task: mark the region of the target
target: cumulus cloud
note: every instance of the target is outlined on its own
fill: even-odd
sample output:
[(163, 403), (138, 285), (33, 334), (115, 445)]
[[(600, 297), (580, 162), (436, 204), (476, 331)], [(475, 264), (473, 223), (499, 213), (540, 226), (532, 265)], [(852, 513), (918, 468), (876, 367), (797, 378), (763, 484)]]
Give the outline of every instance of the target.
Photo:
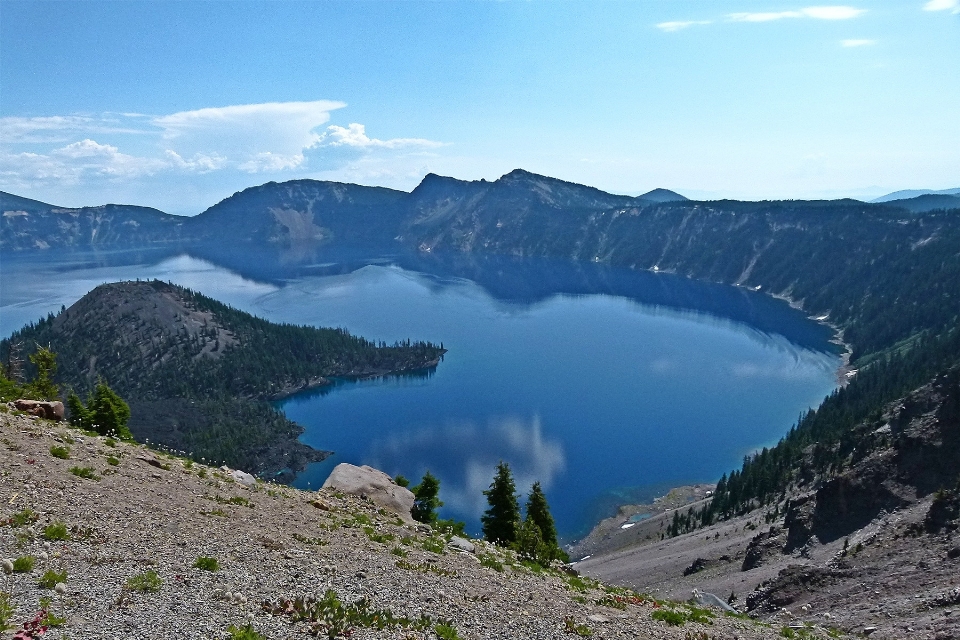
[(675, 32), (690, 27), (690, 26), (711, 24), (712, 21), (708, 20), (700, 20), (698, 21), (670, 21), (657, 24), (656, 27), (665, 32)]
[(813, 6), (795, 10), (772, 12), (744, 12), (727, 14), (727, 19), (734, 22), (769, 22), (783, 19), (808, 18), (823, 20), (845, 20), (858, 17), (868, 10), (847, 6), (836, 5), (832, 6)]
[(7, 189), (56, 183), (77, 184), (107, 180), (130, 180), (161, 174), (201, 175), (232, 171), (234, 175), (267, 174), (272, 176), (328, 170), (375, 156), (423, 151), (439, 147), (440, 143), (418, 138), (377, 139), (368, 135), (364, 125), (355, 122), (346, 127), (330, 125), (331, 113), (346, 106), (343, 102), (322, 100), (305, 102), (276, 102), (198, 109), (157, 116), (133, 113), (77, 114), (34, 117), (13, 116), (0, 118), (0, 178)]
[(18, 153), (0, 153), (0, 178), (4, 183), (21, 186), (32, 182), (61, 182), (74, 185), (89, 178), (122, 179), (131, 179), (154, 174), (167, 168), (169, 163), (161, 158), (145, 158), (122, 153), (116, 146), (100, 143), (87, 138), (50, 151), (46, 154), (26, 152)]
[(317, 143), (321, 146), (325, 145), (334, 146), (347, 146), (357, 148), (376, 148), (397, 149), (406, 147), (435, 148), (444, 145), (440, 143), (424, 139), (414, 138), (399, 138), (387, 140), (382, 140), (370, 138), (366, 135), (364, 124), (352, 123), (346, 128), (334, 125), (329, 126), (326, 132)]
[(153, 118), (151, 122), (162, 130), (162, 140), (179, 155), (218, 155), (230, 159), (239, 170), (250, 173), (283, 171), (299, 167), (305, 161), (304, 150), (316, 145), (323, 137), (318, 128), (329, 121), (331, 111), (345, 107), (344, 103), (329, 101), (313, 101), (240, 105), (180, 112)]
[(876, 44), (877, 40), (867, 39), (845, 39), (841, 41), (841, 45), (846, 48), (869, 46)]

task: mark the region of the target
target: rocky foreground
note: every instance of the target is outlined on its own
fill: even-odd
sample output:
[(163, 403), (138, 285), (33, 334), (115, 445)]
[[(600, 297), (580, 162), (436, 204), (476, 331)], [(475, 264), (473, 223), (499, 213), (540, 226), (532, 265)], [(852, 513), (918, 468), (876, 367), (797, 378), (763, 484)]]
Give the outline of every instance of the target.
[[(59, 626), (50, 628), (45, 637), (151, 639), (352, 637), (357, 638), (611, 638), (780, 638), (781, 629), (685, 604), (660, 601), (563, 572), (535, 570), (522, 565), (513, 554), (476, 540), (456, 550), (449, 539), (401, 519), (364, 498), (324, 490), (313, 493), (257, 482), (247, 486), (227, 472), (158, 453), (137, 445), (85, 434), (59, 423), (7, 411), (0, 413), (0, 554), (4, 562), (0, 591), (7, 594), (8, 637), (44, 608)], [(810, 628), (806, 637), (828, 637), (824, 628)]]
[[(670, 523), (670, 513), (658, 513), (625, 529), (620, 528), (628, 512), (609, 522), (587, 541), (590, 558), (575, 565), (578, 571), (598, 579), (667, 598), (683, 597), (696, 587), (729, 598), (749, 614), (776, 626), (817, 624), (876, 639), (960, 640), (960, 371), (953, 368), (852, 429), (849, 440), (856, 443), (848, 460), (834, 476), (812, 476), (776, 503), (674, 538), (662, 537)], [(695, 510), (705, 503), (692, 503)]]

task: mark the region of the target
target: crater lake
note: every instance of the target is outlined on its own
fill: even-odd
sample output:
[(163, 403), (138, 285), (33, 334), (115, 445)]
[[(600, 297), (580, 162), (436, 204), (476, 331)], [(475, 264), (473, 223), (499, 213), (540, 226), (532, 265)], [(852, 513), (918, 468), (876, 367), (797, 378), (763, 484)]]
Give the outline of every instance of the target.
[(5, 255), (0, 276), (0, 330), (5, 337), (24, 324), (68, 306), (101, 282), (155, 278), (180, 284), (272, 321), (346, 328), (355, 335), (390, 343), (408, 338), (442, 343), (448, 351), (438, 367), (411, 375), (364, 380), (336, 380), (333, 385), (287, 397), (275, 405), (304, 428), (303, 443), (336, 453), (297, 476), (296, 487), (317, 489), (336, 463), (368, 464), (416, 482), (427, 469), (441, 480), (442, 516), (466, 520), (469, 532), (477, 535), (487, 489), (500, 459), (511, 464), (522, 500), (534, 480), (544, 487), (561, 536), (569, 540), (585, 534), (598, 519), (611, 515), (617, 505), (648, 498), (651, 488), (716, 480), (757, 448), (777, 443), (804, 410), (817, 406), (836, 386), (841, 357), (831, 330), (780, 300), (740, 288), (697, 282), (670, 274), (642, 272), (564, 261), (428, 254), (368, 255), (361, 251), (314, 250), (299, 254), (236, 254), (200, 247), (187, 250)]

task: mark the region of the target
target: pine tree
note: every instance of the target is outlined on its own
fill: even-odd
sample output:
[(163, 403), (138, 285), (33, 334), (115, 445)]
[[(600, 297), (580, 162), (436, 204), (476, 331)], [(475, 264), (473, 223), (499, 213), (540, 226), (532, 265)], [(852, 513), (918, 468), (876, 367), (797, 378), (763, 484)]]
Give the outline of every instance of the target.
[(53, 383), (52, 379), (57, 370), (56, 355), (52, 350), (38, 345), (38, 350), (29, 356), (30, 362), (34, 364), (37, 370), (36, 378), (26, 386), (29, 394), (39, 399), (56, 400), (59, 394), (58, 386)]
[(438, 499), (440, 481), (427, 470), (420, 483), (411, 489), (415, 497), (415, 501), (411, 511), (412, 518), (419, 522), (430, 524), (437, 520), (437, 516), (436, 509), (443, 506), (443, 502)]
[(520, 510), (513, 477), (508, 464), (502, 461), (498, 465), (496, 474), (488, 490), (484, 491), (489, 507), (481, 518), (482, 528), (485, 539), (502, 546), (507, 546), (517, 541), (517, 531), (520, 520)]
[(100, 381), (88, 399), (86, 407), (75, 393), (71, 392), (67, 399), (67, 404), (70, 411), (70, 422), (76, 426), (105, 435), (116, 437), (125, 440), (132, 440), (133, 437), (127, 425), (130, 415), (130, 409), (126, 402), (104, 382)]
[(546, 498), (539, 481), (534, 483), (528, 498), (526, 505), (526, 519), (532, 521), (540, 530), (543, 543), (551, 547), (558, 547), (556, 530), (554, 520), (550, 512)]

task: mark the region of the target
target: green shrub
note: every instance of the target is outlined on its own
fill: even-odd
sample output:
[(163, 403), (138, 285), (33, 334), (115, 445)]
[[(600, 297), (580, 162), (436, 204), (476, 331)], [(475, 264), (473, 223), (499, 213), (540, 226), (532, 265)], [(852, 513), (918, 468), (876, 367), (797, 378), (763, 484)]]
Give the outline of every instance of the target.
[(461, 640), (455, 628), (449, 624), (440, 623), (440, 624), (435, 625), (434, 630), (439, 640)]
[(655, 620), (661, 621), (672, 626), (679, 626), (685, 624), (687, 621), (687, 616), (681, 612), (666, 608), (660, 608), (653, 612), (651, 617)]
[(51, 455), (59, 459), (70, 459), (70, 448), (66, 446), (55, 445), (51, 446), (49, 450)]
[(125, 581), (127, 590), (142, 592), (158, 592), (162, 584), (162, 580), (154, 570), (149, 570), (145, 572), (134, 576)]
[(214, 557), (206, 557), (202, 556), (197, 558), (192, 567), (212, 572), (218, 570), (219, 568), (218, 560)]
[(62, 521), (55, 521), (44, 528), (42, 535), (43, 538), (48, 541), (63, 541), (68, 540), (70, 536), (66, 526)]
[(33, 570), (35, 563), (35, 558), (31, 556), (22, 556), (15, 559), (13, 563), (13, 571), (19, 573), (27, 573)]
[(95, 473), (95, 469), (92, 467), (82, 467), (76, 466), (69, 469), (70, 473), (76, 476), (87, 479), (95, 480), (99, 480), (101, 478)]
[(13, 628), (10, 623), (15, 610), (11, 602), (11, 597), (9, 593), (4, 592), (0, 592), (0, 632), (9, 630)]
[(227, 629), (227, 631), (230, 635), (231, 640), (266, 640), (266, 638), (254, 630), (250, 624), (243, 627), (237, 627), (234, 625), (230, 625)]
[(564, 620), (566, 632), (581, 637), (591, 637), (594, 633), (585, 625), (576, 623), (572, 617), (566, 617)]
[(30, 508), (26, 508), (9, 517), (6, 522), (10, 527), (17, 528), (29, 525), (37, 521), (40, 516)]
[(485, 567), (490, 568), (498, 572), (503, 572), (504, 568), (503, 564), (492, 555), (483, 554), (479, 556), (480, 565)]
[(444, 554), (445, 542), (443, 539), (434, 537), (428, 537), (423, 542), (421, 546), (425, 550), (440, 555)]
[(42, 624), (49, 627), (59, 627), (66, 623), (66, 618), (67, 617), (55, 614), (52, 610), (52, 599), (48, 596), (41, 596), (39, 600), (40, 609), (46, 612), (41, 621)]
[(67, 579), (67, 572), (65, 571), (59, 572), (49, 569), (44, 574), (39, 581), (40, 586), (47, 589), (53, 589), (56, 585), (56, 584), (61, 582), (65, 583)]

